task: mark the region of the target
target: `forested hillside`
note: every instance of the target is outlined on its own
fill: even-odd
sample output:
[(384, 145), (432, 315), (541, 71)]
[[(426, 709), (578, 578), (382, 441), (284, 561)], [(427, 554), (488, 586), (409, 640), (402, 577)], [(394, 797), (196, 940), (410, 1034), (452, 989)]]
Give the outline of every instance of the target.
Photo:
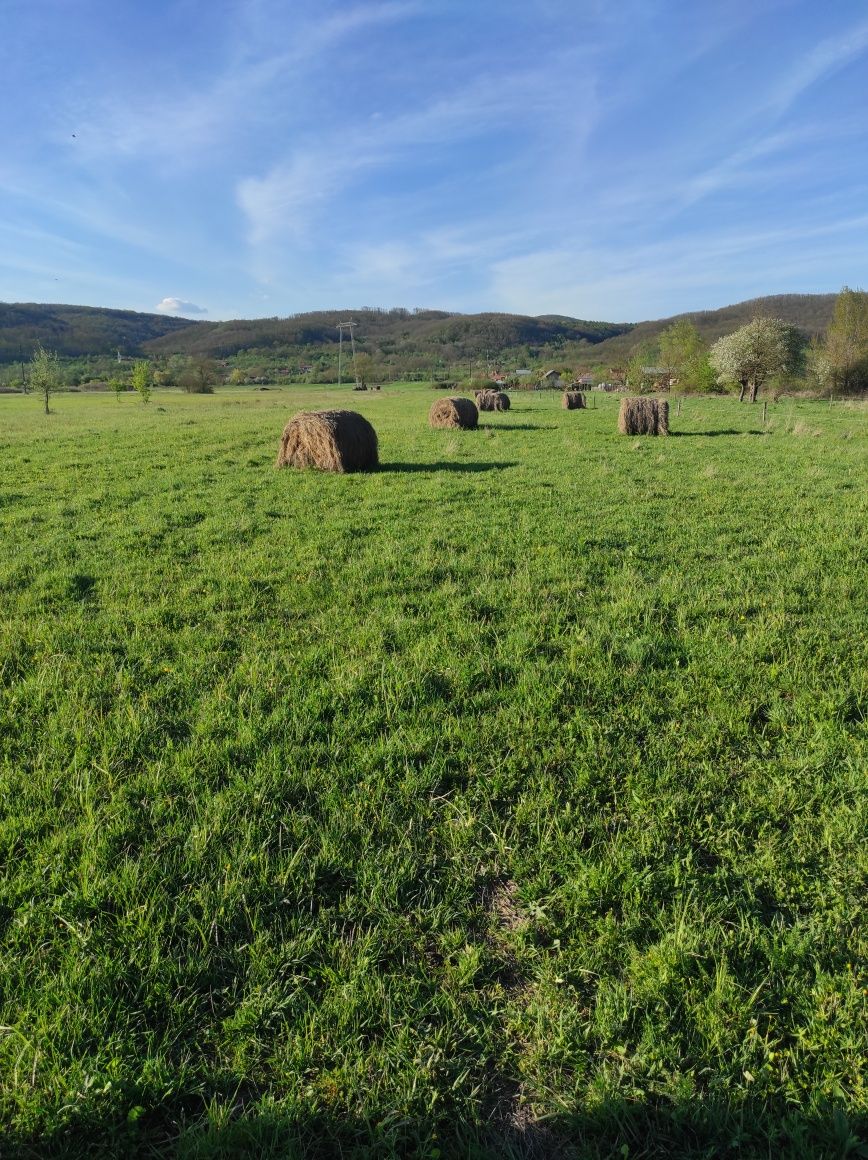
[(78, 357), (90, 355), (112, 355), (119, 348), (126, 354), (139, 354), (144, 344), (150, 340), (205, 324), (175, 317), (124, 310), (70, 305), (23, 303), (0, 303), (0, 363), (30, 359), (38, 342), (65, 357)]
[[(355, 343), (360, 354), (369, 356), (378, 372), (400, 374), (477, 363), (510, 367), (547, 362), (594, 366), (621, 363), (644, 344), (653, 344), (673, 318), (631, 324), (581, 320), (561, 315), (525, 316), (490, 312), (464, 315), (443, 311), (369, 308), (313, 312), (284, 317), (208, 322), (119, 310), (49, 304), (0, 304), (0, 363), (28, 360), (38, 342), (67, 358), (114, 355), (119, 348), (123, 355), (164, 359), (175, 355), (272, 363), (281, 359), (297, 370), (309, 364), (330, 365), (337, 359), (338, 323), (355, 320)], [(713, 341), (759, 314), (774, 315), (794, 324), (808, 336), (823, 333), (831, 318), (835, 295), (782, 295), (751, 300), (712, 311), (695, 312), (680, 316), (691, 319), (706, 340)]]
[(147, 343), (147, 350), (153, 354), (181, 353), (226, 358), (245, 350), (271, 351), (336, 346), (339, 338), (338, 323), (355, 320), (357, 340), (367, 352), (375, 356), (414, 352), (448, 362), (469, 357), (493, 357), (499, 352), (522, 347), (537, 348), (569, 342), (597, 343), (630, 330), (632, 325), (567, 319), (540, 318), (492, 313), (465, 315), (436, 311), (379, 310), (367, 309), (317, 312), (288, 317), (200, 324), (184, 333), (167, 335)]
[(693, 322), (701, 335), (707, 342), (712, 343), (722, 336), (733, 332), (756, 316), (776, 317), (797, 327), (809, 338), (823, 333), (831, 321), (836, 295), (793, 294), (761, 297), (711, 311), (691, 312), (676, 316), (637, 324), (626, 334), (617, 335), (601, 343), (594, 351), (594, 358), (616, 363), (624, 361), (635, 350), (646, 344), (654, 344), (661, 333), (678, 318), (686, 318)]

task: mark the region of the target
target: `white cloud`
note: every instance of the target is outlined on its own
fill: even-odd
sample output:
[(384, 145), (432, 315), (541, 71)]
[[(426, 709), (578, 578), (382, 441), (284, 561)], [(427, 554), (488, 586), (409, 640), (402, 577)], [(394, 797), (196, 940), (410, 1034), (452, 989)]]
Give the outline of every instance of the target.
[(207, 309), (188, 301), (182, 300), (176, 297), (165, 297), (155, 306), (154, 311), (161, 314), (185, 316), (191, 314), (201, 314), (208, 313)]

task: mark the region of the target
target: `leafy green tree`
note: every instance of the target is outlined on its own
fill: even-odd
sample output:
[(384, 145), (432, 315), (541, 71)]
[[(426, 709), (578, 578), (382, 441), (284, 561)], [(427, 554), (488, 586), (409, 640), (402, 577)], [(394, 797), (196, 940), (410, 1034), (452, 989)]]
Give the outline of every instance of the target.
[(179, 382), (187, 393), (213, 393), (213, 389), (218, 377), (218, 368), (215, 360), (205, 357), (192, 358), (179, 378)]
[(150, 364), (147, 360), (138, 360), (133, 364), (131, 379), (132, 387), (139, 395), (143, 403), (147, 404), (150, 400), (152, 389), (152, 372)]
[(723, 394), (723, 390), (718, 382), (716, 373), (710, 361), (710, 351), (706, 350), (693, 368), (691, 372), (695, 390), (704, 393), (714, 392)]
[(811, 342), (806, 353), (806, 378), (812, 387), (821, 392), (829, 391), (834, 385), (833, 368), (824, 343), (815, 337)]
[(366, 382), (373, 379), (374, 375), (374, 361), (370, 354), (363, 352), (359, 352), (356, 356), (354, 368), (356, 379), (360, 382)]
[(801, 338), (796, 329), (780, 319), (766, 318), (755, 318), (734, 332), (720, 339), (712, 346), (709, 357), (720, 383), (738, 383), (740, 387), (739, 402), (743, 401), (747, 392), (751, 403), (755, 402), (760, 389), (771, 377), (797, 369), (802, 345)]
[(120, 397), (125, 389), (125, 385), (121, 379), (115, 377), (109, 380), (109, 385), (116, 395), (116, 401), (120, 403)]
[(636, 349), (626, 365), (625, 383), (631, 390), (640, 394), (653, 390), (655, 376), (647, 369), (655, 366), (658, 355), (656, 348), (650, 344), (646, 343)]
[(50, 396), (58, 390), (61, 384), (61, 374), (59, 364), (59, 358), (56, 352), (45, 350), (39, 343), (30, 362), (30, 386), (35, 393), (42, 397), (44, 404), (44, 411), (47, 416), (50, 412), (49, 403)]
[(687, 319), (679, 319), (668, 327), (661, 335), (659, 341), (659, 360), (670, 379), (675, 379), (681, 390), (707, 391), (713, 389), (716, 375), (708, 360), (708, 346), (693, 323)]
[(188, 368), (190, 360), (188, 356), (177, 354), (170, 356), (165, 367), (166, 385), (174, 385), (181, 386), (181, 378)]
[(832, 384), (838, 389), (845, 391), (862, 388), (868, 385), (868, 293), (862, 290), (854, 290), (844, 286), (836, 300), (832, 321), (827, 330), (825, 351), (831, 373)]

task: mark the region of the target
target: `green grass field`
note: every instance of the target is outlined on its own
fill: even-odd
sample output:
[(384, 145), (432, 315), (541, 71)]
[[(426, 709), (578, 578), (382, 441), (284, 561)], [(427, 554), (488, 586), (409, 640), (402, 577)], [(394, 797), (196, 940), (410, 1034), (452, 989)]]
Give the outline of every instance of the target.
[[(558, 396), (516, 394), (509, 414), (483, 415), (478, 432), (432, 432), (425, 421), (434, 391), (400, 386), (376, 395), (303, 388), (190, 397), (160, 390), (147, 408), (131, 397), (57, 395), (47, 418), (34, 398), (0, 397), (0, 1151), (5, 1156), (298, 1157), (868, 1157), (866, 874), (868, 408), (788, 401), (748, 409), (731, 399), (687, 399), (668, 439), (618, 437), (613, 396), (584, 412), (562, 412)], [(384, 470), (344, 477), (272, 469), (281, 427), (297, 409), (342, 401), (375, 423)]]

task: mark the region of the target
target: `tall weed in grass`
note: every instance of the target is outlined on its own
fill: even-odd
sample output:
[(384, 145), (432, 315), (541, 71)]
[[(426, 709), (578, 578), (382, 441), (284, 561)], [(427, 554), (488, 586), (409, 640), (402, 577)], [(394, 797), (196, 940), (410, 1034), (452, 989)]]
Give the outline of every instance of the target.
[(399, 387), (351, 404), (376, 425), (384, 469), (373, 476), (328, 476), (271, 469), (281, 428), (297, 408), (335, 405), (331, 389), (183, 396), (157, 391), (155, 408), (119, 408), (107, 397), (61, 397), (48, 420), (22, 399), (0, 399), (0, 1077), (0, 1114), (9, 1155), (354, 1156), (838, 1156), (862, 1154), (865, 1121), (866, 621), (866, 411), (787, 402), (771, 408), (768, 427), (731, 400), (688, 399), (667, 442), (616, 435), (617, 398), (576, 413), (529, 393), (462, 436), (427, 429), (428, 392)]

